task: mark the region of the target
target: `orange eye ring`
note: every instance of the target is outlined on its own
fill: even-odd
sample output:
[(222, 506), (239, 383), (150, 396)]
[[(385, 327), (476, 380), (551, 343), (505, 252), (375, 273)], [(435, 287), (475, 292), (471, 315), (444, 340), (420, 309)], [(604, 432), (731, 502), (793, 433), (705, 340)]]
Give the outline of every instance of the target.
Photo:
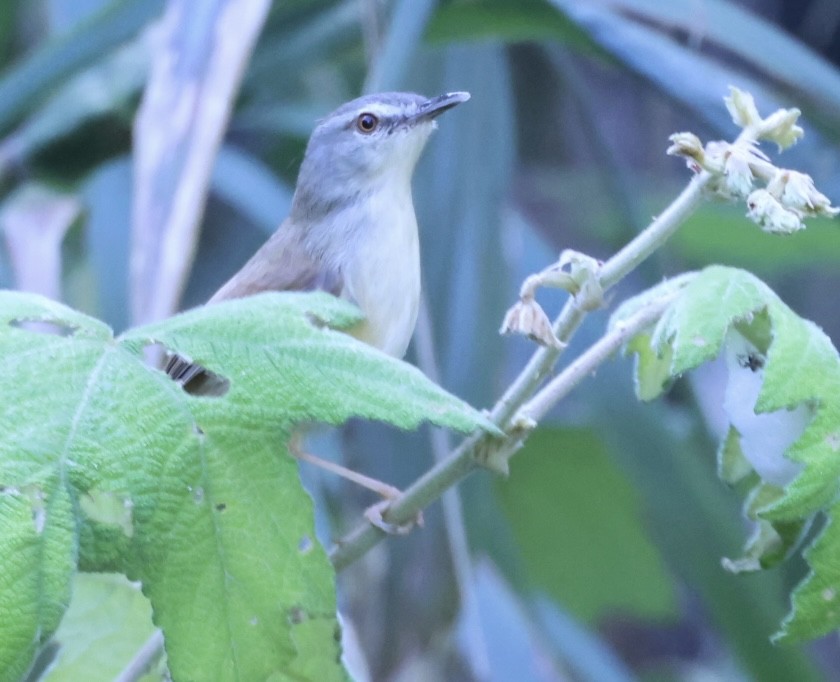
[(369, 112), (363, 112), (357, 117), (356, 126), (359, 131), (364, 134), (369, 134), (375, 131), (379, 124), (379, 120), (377, 116)]

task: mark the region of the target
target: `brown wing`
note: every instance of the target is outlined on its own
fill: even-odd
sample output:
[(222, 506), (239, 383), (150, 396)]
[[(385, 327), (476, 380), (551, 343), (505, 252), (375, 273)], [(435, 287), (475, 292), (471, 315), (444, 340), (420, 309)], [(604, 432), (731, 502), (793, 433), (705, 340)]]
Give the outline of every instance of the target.
[(327, 270), (324, 263), (316, 260), (304, 247), (302, 242), (303, 232), (287, 219), (271, 237), (239, 271), (209, 299), (209, 303), (244, 297), (265, 291), (301, 291), (318, 289), (339, 295), (343, 285), (340, 272)]
[[(340, 296), (343, 283), (340, 272), (332, 270), (327, 270), (321, 262), (316, 261), (304, 247), (302, 241), (303, 232), (287, 219), (270, 238), (238, 272), (214, 294), (207, 304), (253, 295), (265, 291), (300, 291), (320, 289)], [(203, 367), (192, 363), (176, 354), (168, 358), (165, 371), (189, 393), (207, 395), (220, 395), (227, 391), (227, 381), (213, 374)]]

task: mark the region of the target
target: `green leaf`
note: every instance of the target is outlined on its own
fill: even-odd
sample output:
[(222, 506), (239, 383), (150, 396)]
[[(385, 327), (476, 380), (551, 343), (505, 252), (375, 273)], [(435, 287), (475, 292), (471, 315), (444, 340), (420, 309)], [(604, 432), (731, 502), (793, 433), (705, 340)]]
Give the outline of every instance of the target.
[[(617, 469), (594, 432), (581, 430), (539, 429), (529, 437), (522, 453), (513, 460), (511, 479), (497, 483), (498, 495), (522, 554), (531, 586), (544, 590), (578, 616), (591, 622), (614, 610), (630, 611), (643, 617), (662, 618), (674, 613), (674, 598), (671, 583), (658, 553), (646, 531), (641, 515), (641, 504), (632, 487)], [(557, 513), (558, 500), (562, 500), (562, 514)]]
[(70, 32), (52, 40), (32, 53), (4, 75), (0, 82), (0, 130), (6, 130), (22, 112), (36, 104), (48, 91), (70, 75), (88, 65), (133, 36), (148, 22), (159, 14), (163, 6), (162, 0), (114, 0), (108, 7), (80, 23)]
[(840, 517), (840, 503), (833, 503), (826, 511), (827, 520), (825, 526), (813, 544), (803, 553), (811, 569), (809, 574), (797, 587), (792, 596), (792, 608), (774, 639), (779, 641), (811, 638), (837, 630), (840, 625), (840, 610), (838, 606), (838, 587), (840, 580), (840, 527), (836, 520)]
[(427, 27), (426, 38), (430, 43), (452, 43), (473, 40), (485, 40), (489, 38), (505, 42), (557, 40), (591, 51), (595, 51), (594, 44), (583, 30), (543, 0), (522, 0), (516, 3), (500, 0), (462, 1), (441, 5)]
[(437, 0), (398, 0), (394, 4), (387, 31), (383, 35), (377, 57), (370, 66), (364, 88), (365, 92), (379, 92), (397, 89), (404, 83), (407, 70), (421, 42), (423, 33), (437, 4)]
[[(356, 307), (327, 294), (271, 293), (195, 309), (161, 322), (136, 328), (120, 337), (125, 346), (138, 353), (145, 344), (161, 343), (196, 362), (231, 379), (230, 389), (222, 402), (228, 419), (232, 408), (268, 415), (284, 428), (309, 420), (338, 425), (353, 416), (384, 421), (404, 429), (416, 428), (423, 420), (469, 433), (477, 427), (497, 431), (488, 419), (431, 382), (419, 370), (331, 329), (351, 327), (362, 318)], [(196, 403), (196, 408), (215, 416), (219, 409), (213, 401)]]
[(649, 334), (639, 334), (627, 344), (626, 351), (636, 355), (636, 366), (634, 375), (636, 382), (635, 388), (637, 397), (643, 401), (650, 401), (660, 396), (673, 382), (670, 370), (673, 358), (669, 347), (665, 349), (661, 356), (657, 352), (651, 345)]
[[(718, 50), (693, 51), (698, 60), (706, 59), (704, 54), (713, 55), (713, 60), (718, 61), (722, 52), (738, 58), (734, 62), (743, 64), (742, 70), (767, 74), (784, 89), (798, 92), (797, 97), (804, 105), (809, 118), (821, 118), (837, 132), (836, 118), (825, 113), (840, 107), (840, 71), (814, 49), (773, 22), (729, 0), (707, 0), (704, 4), (704, 17), (703, 40), (706, 47), (714, 46)], [(675, 0), (665, 3), (655, 0), (620, 0), (610, 9), (625, 18), (631, 17), (637, 22), (674, 35), (675, 31), (690, 33), (695, 30), (697, 17), (693, 0)]]
[(711, 263), (722, 262), (746, 269), (762, 277), (786, 275), (804, 270), (821, 269), (832, 273), (840, 263), (840, 252), (835, 248), (837, 241), (837, 222), (827, 219), (812, 219), (807, 230), (800, 232), (795, 239), (782, 239), (759, 230), (744, 220), (742, 208), (705, 202), (674, 237), (669, 246), (681, 260), (688, 262), (691, 267), (702, 267)]
[(0, 542), (3, 569), (0, 573), (0, 611), (4, 616), (0, 621), (0, 680), (7, 681), (19, 680), (27, 670), (38, 648), (57, 627), (70, 598), (70, 583), (75, 563), (75, 529), (71, 513), (71, 503), (67, 489), (57, 477), (46, 472), (28, 477), (25, 485), (14, 486), (6, 473), (9, 467), (5, 451), (0, 453)]
[[(425, 420), (466, 431), (477, 427), (494, 428), (482, 415), (427, 380), (419, 371), (328, 327), (353, 325), (360, 318), (356, 308), (325, 294), (268, 294), (203, 308), (114, 338), (107, 325), (35, 295), (0, 291), (0, 350), (5, 408), (0, 415), (0, 525), (4, 556), (15, 557), (0, 578), (1, 609), (26, 616), (0, 623), (5, 669), (25, 671), (39, 634), (49, 636), (66, 608), (77, 543), (80, 563), (87, 570), (118, 570), (141, 582), (165, 637), (169, 665), (174, 679), (265, 679), (272, 675), (345, 679), (339, 658), (333, 570), (315, 535), (311, 501), (299, 482), (296, 464), (284, 446), (297, 423), (315, 421), (337, 424), (355, 415), (381, 420), (411, 428)], [(229, 380), (229, 390), (220, 397), (192, 396), (143, 359), (148, 345), (158, 343), (189, 357)]]
[[(828, 515), (827, 527), (804, 554), (812, 570), (794, 594), (794, 607), (780, 636), (813, 637), (840, 627), (840, 611), (833, 607), (833, 593), (826, 592), (828, 586), (840, 584), (840, 545), (834, 540), (832, 518), (840, 488), (840, 360), (829, 338), (816, 325), (797, 316), (764, 284), (751, 274), (735, 269), (715, 266), (698, 273), (660, 320), (651, 336), (650, 346), (659, 358), (671, 353), (670, 379), (717, 357), (725, 348), (729, 366), (729, 381), (724, 406), (737, 433), (730, 430), (723, 449), (746, 457), (763, 482), (783, 487), (783, 494), (765, 495), (757, 488), (748, 514), (773, 525), (773, 533), (764, 532), (747, 545), (747, 559), (753, 567), (769, 565), (792, 548), (815, 512), (822, 511)], [(614, 321), (628, 315), (637, 304), (632, 301), (615, 312)], [(739, 410), (752, 413), (752, 423), (735, 423)], [(745, 472), (739, 467), (737, 474), (727, 466), (728, 474), (741, 478)], [(656, 385), (647, 385), (644, 390), (653, 393)], [(640, 385), (646, 376), (638, 375)]]
[(769, 484), (759, 483), (752, 490), (747, 497), (744, 508), (744, 515), (753, 522), (753, 531), (745, 544), (742, 557), (736, 560), (722, 559), (722, 566), (735, 573), (771, 568), (790, 556), (810, 527), (811, 519), (772, 523), (760, 517), (761, 511), (781, 497), (783, 491), (777, 487)]
[(147, 76), (148, 58), (151, 46), (147, 33), (143, 38), (135, 40), (106, 55), (89, 67), (74, 74), (58, 87), (45, 103), (28, 117), (18, 129), (4, 141), (0, 149), (0, 170), (4, 175), (17, 165), (27, 162), (31, 157), (82, 127), (115, 111), (129, 109), (131, 99), (139, 92)]
[(76, 575), (73, 584), (73, 595), (68, 609), (53, 638), (58, 647), (55, 661), (43, 678), (44, 682), (71, 682), (78, 680), (113, 679), (122, 671), (154, 631), (150, 604), (141, 593), (139, 587), (130, 583), (121, 575), (105, 573), (90, 574), (81, 573)]
[[(626, 345), (625, 352), (636, 354), (635, 379), (635, 392), (640, 401), (650, 401), (662, 394), (673, 382), (671, 368), (673, 361), (673, 350), (669, 347), (659, 347), (653, 344), (649, 333), (644, 332), (631, 339)], [(694, 277), (694, 273), (686, 273), (665, 281), (625, 302), (614, 316), (613, 320), (627, 318), (659, 297), (674, 293), (685, 287)]]

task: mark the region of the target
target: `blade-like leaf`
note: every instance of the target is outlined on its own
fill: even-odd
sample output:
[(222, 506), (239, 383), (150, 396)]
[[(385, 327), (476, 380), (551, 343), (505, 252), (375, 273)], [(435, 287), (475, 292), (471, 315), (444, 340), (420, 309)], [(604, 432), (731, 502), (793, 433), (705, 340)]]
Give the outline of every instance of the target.
[[(628, 68), (640, 74), (676, 101), (681, 103), (722, 133), (728, 134), (732, 129), (731, 119), (718, 106), (720, 94), (733, 84), (754, 95), (762, 111), (780, 108), (783, 103), (765, 79), (757, 78), (754, 70), (737, 71), (720, 59), (717, 52), (703, 53), (674, 39), (667, 29), (647, 21), (634, 21), (612, 4), (576, 2), (572, 0), (548, 0), (563, 14), (580, 25), (600, 47), (612, 55)], [(812, 132), (788, 153), (788, 158), (795, 159), (794, 165), (809, 167), (808, 161), (824, 143), (820, 135)], [(830, 117), (824, 117), (821, 122), (836, 136), (837, 127)], [(821, 82), (825, 93), (831, 89), (833, 79)], [(814, 116), (808, 111), (808, 118), (818, 120), (819, 107), (814, 107)], [(741, 38), (743, 45), (748, 43), (747, 38)]]
[[(194, 251), (216, 153), (224, 133), (244, 69), (271, 3), (261, 0), (242, 5), (225, 0), (199, 5), (178, 1), (169, 3), (158, 38), (149, 81), (135, 123), (135, 197), (133, 218), (132, 289), (132, 308), (134, 321), (150, 321), (166, 317), (175, 311), (184, 286)], [(236, 15), (237, 30), (228, 30), (228, 22)]]
[(212, 178), (213, 189), (218, 195), (268, 234), (272, 233), (289, 212), (292, 198), (292, 190), (278, 179), (269, 168), (253, 155), (230, 145), (223, 145), (219, 150)]
[(0, 81), (0, 130), (4, 130), (11, 126), (17, 116), (31, 106), (50, 89), (69, 75), (82, 68), (132, 37), (146, 24), (160, 13), (164, 3), (160, 0), (115, 0), (106, 9), (81, 22), (68, 34), (56, 38), (11, 69)]
[(511, 3), (504, 0), (484, 0), (480, 2), (453, 2), (443, 4), (435, 13), (427, 28), (426, 39), (431, 43), (450, 43), (491, 39), (507, 42), (558, 40), (586, 51), (598, 51), (595, 44), (581, 28), (561, 14), (553, 10), (551, 6), (542, 0), (530, 0)]
[(148, 33), (112, 53), (70, 79), (52, 94), (50, 99), (0, 144), (0, 172), (4, 175), (16, 166), (23, 163), (46, 147), (97, 119), (127, 106), (130, 99), (138, 93), (147, 75), (149, 46)]
[(369, 71), (364, 88), (365, 92), (378, 92), (395, 89), (402, 85), (411, 60), (420, 43), (423, 32), (437, 4), (437, 0), (401, 0), (395, 3), (388, 29), (376, 59)]
[(651, 25), (659, 25), (663, 30), (684, 32), (702, 39), (705, 44), (720, 48), (732, 54), (755, 71), (767, 74), (797, 94), (797, 99), (809, 113), (828, 122), (833, 117), (819, 114), (837, 110), (840, 105), (840, 71), (812, 49), (766, 19), (729, 0), (706, 0), (702, 7), (702, 20), (698, 15), (698, 6), (691, 0), (677, 0), (665, 3), (654, 0), (620, 0), (613, 5)]

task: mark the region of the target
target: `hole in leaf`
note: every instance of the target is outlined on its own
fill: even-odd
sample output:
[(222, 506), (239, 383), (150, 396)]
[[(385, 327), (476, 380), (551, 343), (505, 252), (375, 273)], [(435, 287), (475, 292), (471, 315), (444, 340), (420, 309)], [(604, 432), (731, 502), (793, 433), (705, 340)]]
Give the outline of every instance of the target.
[(43, 505), (43, 499), (39, 498), (37, 501), (33, 500), (32, 513), (32, 519), (36, 534), (39, 535), (43, 532), (46, 522), (47, 517), (46, 510)]
[(326, 328), (329, 326), (325, 320), (317, 315), (311, 312), (306, 312), (305, 315), (310, 324), (314, 327), (320, 329)]
[(200, 364), (160, 343), (150, 343), (144, 347), (143, 352), (146, 363), (155, 368), (160, 368), (188, 394), (210, 397), (220, 397), (226, 394), (230, 387), (230, 381), (222, 375), (213, 372)]
[(204, 492), (203, 488), (199, 486), (193, 490), (193, 498), (196, 504), (201, 504), (204, 499)]
[(79, 498), (79, 504), (82, 511), (88, 518), (95, 522), (106, 525), (119, 527), (127, 538), (133, 537), (133, 515), (134, 503), (130, 497), (109, 491), (105, 491), (93, 488)]
[(64, 337), (72, 336), (76, 332), (78, 328), (62, 321), (57, 320), (23, 319), (10, 320), (8, 324), (12, 327), (34, 333)]
[(288, 622), (293, 625), (297, 625), (307, 620), (307, 616), (306, 612), (302, 607), (298, 606), (292, 606), (288, 611)]
[(225, 510), (226, 508), (226, 504), (224, 503), (217, 503), (215, 507), (217, 511), (221, 512)]
[(300, 540), (298, 544), (298, 551), (302, 554), (308, 554), (312, 550), (313, 546), (312, 539), (308, 535), (304, 535)]

